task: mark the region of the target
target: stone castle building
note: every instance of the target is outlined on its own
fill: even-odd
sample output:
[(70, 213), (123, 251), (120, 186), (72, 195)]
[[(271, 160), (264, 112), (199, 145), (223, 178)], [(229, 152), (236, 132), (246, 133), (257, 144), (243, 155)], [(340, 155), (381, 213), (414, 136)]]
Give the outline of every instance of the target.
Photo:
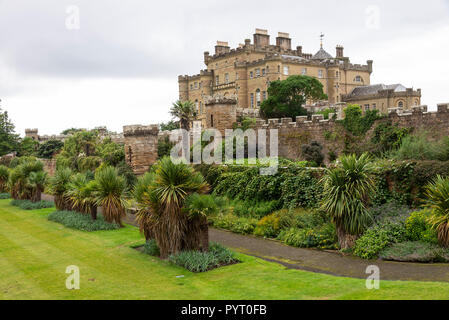
[(225, 96), (235, 95), (237, 99), (236, 108), (246, 110), (258, 110), (261, 104), (268, 96), (267, 90), (271, 81), (287, 79), (290, 75), (307, 75), (317, 78), (323, 85), (324, 91), (328, 96), (328, 106), (344, 102), (359, 104), (365, 109), (378, 108), (384, 113), (388, 113), (388, 108), (397, 107), (409, 110), (420, 103), (421, 92), (410, 89), (405, 89), (402, 85), (390, 86), (379, 85), (371, 86), (371, 75), (373, 71), (373, 60), (368, 60), (366, 65), (352, 64), (349, 58), (344, 55), (344, 50), (343, 46), (336, 46), (335, 57), (325, 51), (322, 42), (319, 51), (314, 54), (303, 53), (302, 45), (292, 49), (292, 40), (288, 33), (279, 32), (275, 45), (271, 44), (267, 30), (256, 29), (252, 42), (248, 39), (236, 49), (231, 49), (227, 42), (218, 41), (213, 56), (208, 52), (204, 52), (204, 62), (207, 68), (194, 76), (178, 76), (179, 98), (183, 102), (189, 100), (195, 103), (199, 119), (206, 128), (214, 119), (207, 118), (206, 101), (208, 96)]

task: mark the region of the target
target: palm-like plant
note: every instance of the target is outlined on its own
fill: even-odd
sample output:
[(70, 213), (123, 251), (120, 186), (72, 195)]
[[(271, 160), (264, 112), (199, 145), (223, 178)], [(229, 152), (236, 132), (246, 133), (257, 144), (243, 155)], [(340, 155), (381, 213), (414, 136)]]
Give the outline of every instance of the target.
[(40, 171), (36, 172), (31, 172), (28, 178), (28, 185), (32, 191), (31, 192), (31, 201), (36, 202), (37, 202), (41, 201), (42, 197), (41, 197), (45, 187), (47, 180), (47, 173), (43, 171)]
[(449, 179), (438, 176), (426, 187), (426, 193), (425, 191), (426, 198), (424, 201), (424, 206), (433, 210), (433, 214), (430, 218), (433, 228), (437, 231), (438, 235), (439, 244), (445, 247), (449, 247)]
[(71, 202), (73, 210), (75, 210), (81, 213), (87, 213), (85, 198), (84, 188), (87, 186), (88, 180), (85, 174), (78, 173), (73, 176), (67, 187), (67, 191), (64, 195), (67, 201)]
[(8, 182), (9, 178), (9, 170), (6, 166), (0, 165), (0, 193), (6, 192), (8, 188), (7, 187)]
[(190, 123), (196, 116), (195, 104), (193, 102), (189, 101), (176, 101), (178, 102), (174, 103), (170, 111), (170, 114), (174, 117), (178, 119), (179, 119), (180, 123), (181, 129), (190, 130)]
[(370, 158), (367, 153), (358, 158), (354, 155), (341, 157), (341, 165), (333, 169), (327, 169), (327, 173), (323, 179), (324, 187), (324, 193), (321, 207), (330, 215), (337, 229), (340, 246), (343, 249), (351, 248), (360, 234), (362, 233), (372, 220), (367, 208), (370, 200), (370, 196), (375, 189), (374, 181), (371, 176)]
[(148, 191), (143, 193), (143, 199), (141, 199), (141, 206), (147, 206), (151, 215), (145, 220), (150, 226), (160, 250), (162, 259), (171, 254), (175, 254), (183, 250), (197, 250), (199, 247), (198, 239), (189, 232), (189, 217), (182, 209), (188, 196), (194, 193), (205, 193), (209, 190), (209, 186), (201, 175), (185, 164), (174, 164), (168, 156), (159, 161), (154, 167), (154, 178), (148, 187)]
[(139, 178), (132, 192), (132, 198), (136, 201), (137, 209), (136, 220), (139, 226), (140, 230), (144, 235), (147, 241), (154, 238), (153, 232), (152, 228), (154, 224), (154, 220), (151, 213), (151, 210), (146, 200), (148, 196), (149, 189), (154, 180), (154, 175), (150, 173), (146, 173)]
[(95, 175), (95, 190), (94, 192), (95, 202), (97, 206), (101, 206), (103, 211), (103, 215), (106, 221), (112, 223), (114, 222), (122, 226), (121, 219), (126, 216), (126, 201), (127, 185), (125, 179), (119, 175), (117, 169), (110, 167), (105, 167), (105, 168), (98, 170)]
[(51, 194), (55, 197), (55, 205), (58, 210), (71, 210), (71, 202), (67, 201), (66, 194), (68, 190), (69, 184), (71, 182), (71, 178), (73, 174), (72, 170), (68, 168), (60, 168), (56, 170), (56, 171), (54, 176), (50, 178), (49, 185), (49, 190)]

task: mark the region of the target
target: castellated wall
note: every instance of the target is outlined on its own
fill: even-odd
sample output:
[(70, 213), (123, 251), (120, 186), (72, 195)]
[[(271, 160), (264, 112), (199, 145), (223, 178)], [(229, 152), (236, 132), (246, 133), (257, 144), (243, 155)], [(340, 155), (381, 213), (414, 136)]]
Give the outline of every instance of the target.
[(151, 165), (157, 161), (158, 155), (158, 139), (159, 129), (158, 125), (151, 125), (147, 126), (137, 125), (131, 126), (124, 126), (123, 130), (125, 149), (126, 162), (131, 166), (135, 174), (141, 175), (148, 171)]

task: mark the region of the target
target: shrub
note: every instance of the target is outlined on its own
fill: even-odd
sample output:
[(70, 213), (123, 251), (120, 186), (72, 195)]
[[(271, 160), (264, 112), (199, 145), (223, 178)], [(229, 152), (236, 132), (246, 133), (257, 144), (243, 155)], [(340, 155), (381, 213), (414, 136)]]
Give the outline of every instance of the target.
[(443, 262), (449, 262), (449, 250), (442, 248), (436, 244), (421, 242), (404, 242), (395, 244), (390, 247), (383, 250), (380, 254), (381, 259), (390, 261), (407, 262), (434, 263)]
[(409, 216), (412, 211), (409, 207), (402, 204), (396, 201), (390, 201), (384, 204), (375, 206), (369, 209), (369, 211), (374, 220), (376, 224), (381, 224), (385, 222), (404, 222)]
[(313, 162), (317, 164), (317, 166), (321, 166), (323, 163), (325, 157), (322, 152), (323, 150), (323, 146), (319, 143), (317, 141), (313, 141), (308, 145), (302, 145), (301, 149), (302, 151), (302, 155), (306, 161)]
[(260, 219), (272, 213), (278, 209), (280, 205), (278, 201), (263, 202), (245, 201), (234, 200), (230, 204), (234, 214), (239, 217), (244, 217), (251, 218)]
[(410, 216), (406, 221), (407, 238), (411, 241), (420, 241), (432, 243), (436, 244), (438, 243), (438, 239), (436, 231), (432, 229), (432, 227), (429, 222), (429, 218), (433, 212), (430, 210), (423, 210), (421, 211), (413, 212)]
[(239, 262), (236, 258), (233, 252), (226, 248), (216, 243), (212, 243), (210, 247), (208, 252), (193, 251), (181, 252), (175, 255), (171, 255), (169, 258), (170, 262), (179, 266), (183, 267), (192, 272), (199, 273), (208, 271), (218, 267), (235, 263)]
[(0, 193), (0, 200), (10, 199), (11, 197), (12, 196), (8, 193)]
[(253, 234), (259, 220), (250, 218), (239, 218), (231, 214), (226, 214), (224, 215), (220, 214), (212, 219), (213, 223), (215, 227), (231, 231), (236, 233), (246, 235)]
[(261, 219), (257, 224), (257, 226), (255, 230), (254, 229), (254, 234), (258, 236), (262, 236), (268, 238), (275, 238), (279, 235), (280, 229), (280, 217), (276, 214), (271, 214)]
[(50, 208), (54, 207), (54, 203), (50, 201), (44, 201), (34, 202), (27, 200), (12, 200), (10, 204), (13, 206), (19, 207), (23, 210), (37, 210), (46, 208)]
[(160, 255), (160, 251), (158, 246), (155, 240), (153, 239), (146, 242), (143, 248), (143, 252), (146, 254), (153, 256), (159, 257)]
[(8, 191), (7, 190), (7, 185), (9, 178), (9, 171), (8, 167), (4, 166), (5, 165), (0, 165), (0, 193)]
[(303, 229), (293, 228), (281, 231), (278, 239), (288, 245), (301, 248), (308, 248), (331, 249), (335, 249), (338, 247), (337, 242), (337, 236), (335, 226), (331, 223), (327, 223), (323, 225), (314, 229), (310, 228)]
[(55, 211), (48, 216), (48, 220), (54, 222), (59, 223), (63, 225), (68, 228), (84, 231), (90, 232), (104, 230), (115, 230), (121, 227), (117, 224), (113, 223), (109, 223), (105, 221), (102, 215), (98, 215), (97, 220), (93, 220), (91, 216), (76, 212), (72, 211)]
[(404, 223), (398, 222), (386, 222), (386, 223), (372, 227), (366, 231), (362, 237), (356, 241), (354, 249), (354, 254), (359, 257), (363, 259), (373, 259), (377, 257), (380, 251), (395, 243), (403, 242), (407, 240), (407, 232)]
[(327, 216), (325, 212), (317, 210), (311, 210), (313, 211), (302, 209), (292, 209), (290, 210), (282, 210), (276, 213), (280, 216), (280, 224), (282, 229), (296, 228), (303, 229), (310, 228), (312, 229), (323, 225), (330, 221), (329, 217)]

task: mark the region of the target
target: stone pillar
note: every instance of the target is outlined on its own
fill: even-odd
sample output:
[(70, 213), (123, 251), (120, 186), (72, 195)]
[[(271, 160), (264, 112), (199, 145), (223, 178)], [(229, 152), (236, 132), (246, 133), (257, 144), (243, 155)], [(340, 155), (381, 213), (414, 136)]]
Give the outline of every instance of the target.
[(141, 175), (147, 172), (151, 165), (155, 163), (158, 158), (158, 136), (159, 130), (158, 125), (143, 126), (139, 125), (132, 126), (124, 126), (125, 150), (126, 161), (132, 168), (136, 175)]

